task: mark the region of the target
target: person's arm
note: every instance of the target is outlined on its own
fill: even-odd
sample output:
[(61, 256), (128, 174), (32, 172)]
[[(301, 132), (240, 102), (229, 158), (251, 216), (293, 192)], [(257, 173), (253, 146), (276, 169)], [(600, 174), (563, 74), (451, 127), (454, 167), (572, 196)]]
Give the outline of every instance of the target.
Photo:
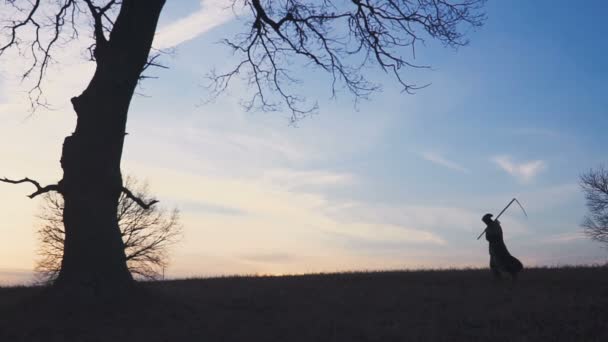
[(486, 231), (486, 240), (490, 242), (494, 242), (499, 238), (500, 234), (499, 229), (500, 231), (500, 227), (499, 224), (498, 225), (496, 221), (493, 222), (487, 226)]

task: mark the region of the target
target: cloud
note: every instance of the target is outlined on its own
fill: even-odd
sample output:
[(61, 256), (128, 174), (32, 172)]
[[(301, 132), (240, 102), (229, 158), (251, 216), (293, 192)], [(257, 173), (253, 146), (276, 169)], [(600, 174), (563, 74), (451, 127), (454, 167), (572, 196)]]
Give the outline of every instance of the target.
[[(330, 214), (345, 220), (351, 220), (355, 222), (365, 222), (404, 227), (413, 227), (422, 232), (431, 232), (452, 235), (473, 235), (483, 227), (480, 216), (484, 213), (478, 205), (471, 208), (456, 206), (445, 206), (414, 204), (386, 204), (352, 203), (348, 206), (331, 208)], [(507, 218), (510, 233), (519, 234), (527, 232), (525, 223), (511, 218)]]
[(460, 165), (455, 162), (449, 160), (437, 153), (433, 152), (424, 152), (419, 155), (426, 160), (449, 169), (469, 174), (470, 170)]
[(274, 169), (264, 172), (263, 178), (276, 185), (283, 186), (287, 188), (297, 188), (305, 186), (327, 186), (352, 185), (355, 180), (355, 176), (347, 173), (339, 173), (326, 170), (296, 170), (283, 168), (281, 169)]
[(524, 192), (516, 195), (520, 198), (525, 198), (526, 202), (525, 207), (530, 211), (555, 210), (559, 207), (567, 207), (582, 206), (583, 200), (579, 185), (576, 183), (567, 183), (543, 188), (528, 192)]
[(446, 241), (435, 233), (425, 230), (409, 228), (402, 225), (395, 225), (380, 223), (350, 223), (347, 225), (340, 223), (348, 229), (346, 230), (336, 230), (327, 232), (327, 234), (334, 241), (338, 243), (348, 242), (350, 244), (357, 242), (359, 246), (364, 245), (376, 245), (383, 249), (389, 249), (393, 246), (398, 246), (402, 248), (407, 245), (416, 245), (420, 244), (428, 246), (431, 245), (446, 245)]
[(201, 0), (199, 10), (160, 29), (156, 35), (154, 41), (154, 47), (161, 49), (171, 48), (193, 39), (210, 30), (227, 22), (236, 15), (231, 6), (232, 1), (222, 0)]
[(587, 239), (585, 235), (581, 230), (576, 232), (571, 232), (551, 235), (547, 237), (542, 240), (543, 243), (554, 244), (558, 244), (573, 243), (571, 242)]
[(223, 215), (236, 216), (247, 215), (248, 213), (238, 209), (229, 207), (206, 203), (203, 201), (181, 201), (179, 209), (182, 212), (191, 212), (206, 213), (210, 215)]
[[(271, 264), (276, 266), (275, 271), (288, 272), (318, 271), (335, 269), (332, 263), (359, 255), (361, 251), (354, 246), (365, 242), (389, 248), (391, 244), (405, 246), (442, 246), (447, 242), (434, 232), (414, 226), (370, 220), (363, 218), (349, 219), (348, 215), (341, 217), (331, 214), (331, 208), (344, 205), (342, 200), (329, 198), (319, 192), (303, 191), (279, 184), (272, 180), (254, 176), (246, 177), (218, 177), (141, 165), (142, 170), (154, 186), (155, 194), (167, 203), (175, 203), (179, 208), (183, 202), (201, 202), (219, 208), (230, 208), (248, 215), (235, 215), (215, 214), (208, 211), (190, 210), (183, 212), (182, 218), (187, 238), (181, 244), (174, 259), (176, 264), (188, 264), (194, 254), (202, 250), (211, 255), (238, 258), (255, 255), (265, 254), (271, 251), (273, 255), (296, 255), (298, 261), (287, 263), (267, 257), (265, 268), (255, 268), (256, 272), (265, 272), (271, 269)], [(342, 269), (353, 268), (356, 264), (344, 261)], [(322, 256), (329, 257), (310, 260), (308, 264), (299, 258), (316, 258)], [(315, 171), (311, 174), (332, 174), (328, 171)], [(358, 207), (366, 207), (366, 203), (359, 203)], [(234, 269), (224, 271), (232, 274)], [(171, 178), (171, 182), (161, 181)], [(308, 183), (308, 176), (303, 181)]]
[(503, 156), (496, 156), (490, 159), (502, 169), (522, 182), (526, 183), (531, 181), (542, 171), (546, 168), (546, 162), (542, 160), (536, 160), (519, 163), (514, 162), (510, 156), (501, 155)]

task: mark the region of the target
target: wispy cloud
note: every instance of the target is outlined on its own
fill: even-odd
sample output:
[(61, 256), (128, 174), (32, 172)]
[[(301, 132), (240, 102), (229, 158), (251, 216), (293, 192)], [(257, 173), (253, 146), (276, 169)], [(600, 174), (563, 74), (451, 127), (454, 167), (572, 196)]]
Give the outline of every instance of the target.
[(280, 186), (284, 186), (288, 188), (293, 188), (305, 186), (315, 186), (350, 185), (355, 182), (355, 176), (351, 174), (334, 172), (326, 170), (294, 170), (284, 168), (286, 169), (275, 169), (264, 172), (263, 178), (268, 180), (271, 183)]
[[(439, 206), (431, 204), (409, 204), (405, 203), (389, 204), (353, 203), (348, 206), (330, 208), (328, 212), (339, 219), (347, 221), (371, 223), (403, 227), (412, 227), (419, 231), (442, 235), (458, 235), (463, 234), (472, 236), (484, 226), (480, 218), (484, 212), (479, 205), (473, 204), (470, 208), (462, 207), (457, 204), (450, 206)], [(522, 234), (528, 231), (524, 221), (509, 217), (505, 223), (509, 226), (509, 234)]]
[(232, 1), (222, 0), (201, 0), (199, 9), (195, 12), (166, 26), (161, 28), (154, 38), (154, 47), (161, 49), (171, 48), (190, 40), (220, 25), (225, 23), (234, 17), (235, 13), (232, 8)]
[(470, 170), (453, 161), (447, 159), (441, 155), (435, 152), (427, 152), (429, 151), (420, 153), (420, 156), (424, 159), (428, 161), (447, 168), (453, 170), (465, 173), (470, 173)]
[[(182, 217), (188, 239), (184, 240), (175, 259), (177, 263), (184, 263), (200, 249), (212, 254), (230, 256), (256, 255), (266, 250), (279, 255), (317, 256), (330, 255), (335, 258), (343, 258), (360, 253), (357, 249), (336, 249), (337, 246), (350, 246), (349, 241), (368, 241), (380, 246), (392, 244), (423, 246), (441, 246), (447, 243), (441, 236), (429, 230), (409, 225), (362, 218), (342, 217), (331, 214), (331, 207), (344, 205), (342, 200), (330, 198), (319, 192), (297, 190), (277, 184), (274, 180), (257, 177), (221, 178), (157, 168), (147, 166), (145, 172), (159, 197), (166, 199), (167, 203), (180, 203), (204, 202), (216, 207), (233, 208), (248, 215), (219, 215), (193, 210), (184, 211)], [(279, 269), (285, 271), (310, 270), (328, 270), (327, 261), (319, 260), (317, 265), (302, 266), (296, 262), (283, 265)], [(341, 177), (330, 176), (331, 183), (342, 182)], [(324, 180), (326, 172), (318, 170), (309, 174), (314, 176), (318, 172)], [(171, 183), (156, 181), (162, 179), (174, 179)], [(327, 239), (328, 235), (342, 238), (337, 240)], [(308, 185), (309, 178), (302, 180)], [(368, 207), (362, 202), (359, 207)]]
[(503, 155), (499, 156), (495, 156), (490, 159), (502, 169), (522, 182), (529, 182), (535, 178), (538, 174), (546, 168), (546, 162), (542, 160), (534, 160), (520, 163), (514, 162), (510, 156)]
[(571, 232), (551, 235), (543, 239), (542, 242), (552, 244), (559, 244), (570, 243), (576, 241), (583, 240), (587, 238), (581, 230), (576, 232)]
[[(348, 229), (333, 230), (326, 233), (335, 236), (343, 236), (339, 239), (344, 239), (357, 240), (365, 242), (385, 245), (388, 244), (396, 244), (402, 246), (412, 244), (435, 245), (446, 245), (446, 241), (436, 233), (426, 230), (411, 228), (401, 225), (396, 225), (381, 223), (350, 223), (345, 227)], [(346, 226), (342, 222), (341, 226)]]

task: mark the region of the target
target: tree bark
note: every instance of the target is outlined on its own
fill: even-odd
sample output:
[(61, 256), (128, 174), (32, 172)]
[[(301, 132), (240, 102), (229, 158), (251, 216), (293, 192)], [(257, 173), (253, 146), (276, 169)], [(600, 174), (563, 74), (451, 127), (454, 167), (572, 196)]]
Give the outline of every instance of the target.
[(122, 178), (120, 168), (128, 109), (140, 76), (147, 62), (159, 16), (166, 0), (123, 0), (120, 10), (108, 39), (98, 36), (95, 51), (96, 71), (88, 86), (82, 94), (71, 99), (77, 117), (76, 130), (66, 138), (63, 145), (61, 164), (64, 173), (59, 185), (65, 201), (64, 213), (65, 241), (61, 270), (55, 284), (59, 287), (81, 287), (90, 288), (95, 292), (128, 289), (134, 281), (127, 268), (124, 247), (117, 221), (117, 206), (122, 187)]

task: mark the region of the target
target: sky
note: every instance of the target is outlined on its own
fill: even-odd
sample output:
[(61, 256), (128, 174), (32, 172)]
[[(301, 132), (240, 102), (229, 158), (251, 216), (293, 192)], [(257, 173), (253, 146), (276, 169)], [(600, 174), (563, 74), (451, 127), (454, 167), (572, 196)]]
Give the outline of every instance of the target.
[[(496, 214), (515, 196), (529, 213), (527, 218), (514, 206), (501, 217), (506, 242), (511, 252), (527, 266), (605, 263), (606, 250), (582, 235), (580, 225), (586, 213), (584, 197), (577, 182), (581, 174), (606, 162), (608, 99), (607, 28), (602, 24), (608, 5), (603, 1), (588, 1), (584, 8), (572, 1), (489, 1), (486, 7), (488, 19), (482, 28), (468, 33), (470, 45), (456, 50), (431, 42), (417, 48), (416, 61), (432, 68), (410, 73), (412, 81), (431, 85), (411, 95), (402, 93), (390, 76), (375, 73), (384, 90), (355, 105), (352, 97), (343, 92), (331, 99), (328, 77), (319, 72), (296, 72), (304, 80), (298, 92), (319, 101), (319, 112), (290, 126), (288, 111), (274, 113), (246, 112), (239, 102), (250, 94), (245, 83), (236, 83), (222, 96), (211, 103), (203, 81), (208, 71), (226, 69), (235, 61), (227, 47), (216, 42), (243, 31), (243, 25), (221, 0), (167, 1), (153, 46), (173, 51), (162, 60), (170, 68), (152, 71), (159, 78), (144, 80), (131, 104), (122, 166), (123, 172), (147, 182), (163, 208), (179, 208), (184, 229), (183, 240), (172, 249), (168, 277), (215, 276), (233, 274), (273, 274), (418, 268), (485, 267), (488, 263), (487, 242), (475, 239), (485, 226), (480, 219), (487, 212)], [(26, 61), (16, 55), (0, 57), (0, 176), (12, 178), (31, 177), (50, 184), (61, 178), (59, 160), (63, 139), (73, 131), (76, 119), (68, 99), (83, 91), (95, 67), (85, 59), (86, 34), (81, 41), (60, 49), (43, 85), (50, 108), (31, 112), (27, 94), (31, 82), (18, 80)], [(0, 185), (0, 284), (28, 283), (36, 260), (39, 201), (25, 197), (33, 190), (26, 185)]]

